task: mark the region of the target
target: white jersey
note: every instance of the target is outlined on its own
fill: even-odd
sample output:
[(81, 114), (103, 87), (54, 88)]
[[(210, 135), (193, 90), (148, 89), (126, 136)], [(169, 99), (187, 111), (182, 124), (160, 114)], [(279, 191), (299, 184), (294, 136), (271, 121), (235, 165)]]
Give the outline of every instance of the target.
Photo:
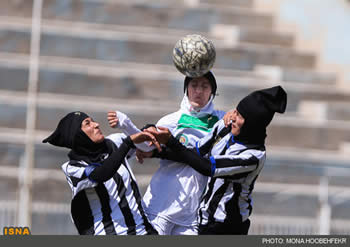
[[(153, 176), (145, 194), (143, 198), (146, 213), (152, 215), (156, 215), (165, 219), (173, 223), (185, 226), (197, 225), (197, 213), (200, 201), (206, 187), (208, 178), (196, 171), (188, 165), (168, 160), (160, 160), (160, 167)], [(211, 100), (200, 112), (196, 112), (190, 109), (190, 105), (185, 95), (180, 110), (161, 118), (156, 125), (168, 128), (171, 132), (181, 143), (187, 147), (195, 147), (196, 142), (207, 134), (218, 120), (223, 117), (224, 112), (214, 110)]]

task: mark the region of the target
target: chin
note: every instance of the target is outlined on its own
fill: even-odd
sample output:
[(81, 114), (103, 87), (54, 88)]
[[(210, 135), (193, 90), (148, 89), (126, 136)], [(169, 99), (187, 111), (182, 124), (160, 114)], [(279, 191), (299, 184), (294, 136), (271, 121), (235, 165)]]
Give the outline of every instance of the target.
[(102, 137), (98, 138), (96, 142), (99, 143), (103, 142), (105, 138), (104, 137), (103, 135)]
[(192, 101), (191, 103), (190, 101), (191, 106), (194, 108), (200, 108), (200, 104)]
[(234, 136), (238, 136), (240, 133), (240, 131), (231, 131), (231, 132)]

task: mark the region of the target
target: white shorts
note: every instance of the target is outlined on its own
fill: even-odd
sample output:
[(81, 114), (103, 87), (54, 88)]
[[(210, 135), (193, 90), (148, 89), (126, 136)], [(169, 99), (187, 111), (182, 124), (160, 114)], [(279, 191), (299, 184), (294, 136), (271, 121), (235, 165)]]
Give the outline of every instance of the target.
[(186, 226), (173, 223), (159, 216), (148, 214), (148, 218), (151, 223), (156, 230), (157, 230), (159, 235), (198, 235), (198, 227), (196, 226)]

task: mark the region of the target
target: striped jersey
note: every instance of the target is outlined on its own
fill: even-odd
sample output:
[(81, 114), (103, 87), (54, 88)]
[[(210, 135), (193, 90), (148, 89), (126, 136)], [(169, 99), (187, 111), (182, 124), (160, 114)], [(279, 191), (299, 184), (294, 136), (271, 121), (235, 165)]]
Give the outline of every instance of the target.
[(209, 180), (207, 186), (206, 191), (201, 202), (198, 221), (200, 225), (204, 225), (215, 222), (223, 222), (227, 223), (236, 222), (244, 222), (252, 212), (253, 202), (251, 194), (254, 188), (254, 184), (264, 164), (266, 158), (265, 147), (260, 145), (245, 145), (234, 140), (234, 136), (225, 126), (223, 120), (219, 120), (216, 124), (211, 132), (197, 143), (197, 151), (202, 154), (206, 153), (212, 164), (212, 176)]
[[(151, 232), (153, 229), (147, 219), (143, 210), (141, 196), (134, 176), (129, 166), (127, 159), (124, 159), (118, 170), (112, 178), (102, 183), (98, 183), (90, 180), (88, 176), (98, 164), (89, 164), (81, 160), (76, 161), (72, 160), (63, 164), (62, 168), (72, 192), (71, 215), (79, 234), (90, 235), (143, 235)], [(125, 135), (121, 134), (114, 134), (106, 137), (114, 142), (116, 150), (120, 145)]]

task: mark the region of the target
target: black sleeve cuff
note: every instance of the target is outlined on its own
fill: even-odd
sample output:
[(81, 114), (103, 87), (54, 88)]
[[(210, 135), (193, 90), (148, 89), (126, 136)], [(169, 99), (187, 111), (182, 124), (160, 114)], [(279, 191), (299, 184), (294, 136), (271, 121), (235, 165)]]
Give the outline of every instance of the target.
[(152, 124), (146, 124), (145, 126), (141, 128), (141, 132), (142, 131), (150, 127), (155, 127), (156, 129), (156, 125)]
[(130, 136), (128, 136), (124, 139), (124, 143), (129, 147), (135, 149), (136, 147), (132, 141)]
[(156, 149), (154, 149), (152, 154), (151, 158), (162, 158), (165, 156), (163, 155), (165, 152), (166, 147), (162, 147), (162, 151), (160, 152)]
[(173, 136), (171, 136), (166, 144), (166, 146), (170, 147), (168, 148), (173, 148), (179, 145), (183, 145)]

